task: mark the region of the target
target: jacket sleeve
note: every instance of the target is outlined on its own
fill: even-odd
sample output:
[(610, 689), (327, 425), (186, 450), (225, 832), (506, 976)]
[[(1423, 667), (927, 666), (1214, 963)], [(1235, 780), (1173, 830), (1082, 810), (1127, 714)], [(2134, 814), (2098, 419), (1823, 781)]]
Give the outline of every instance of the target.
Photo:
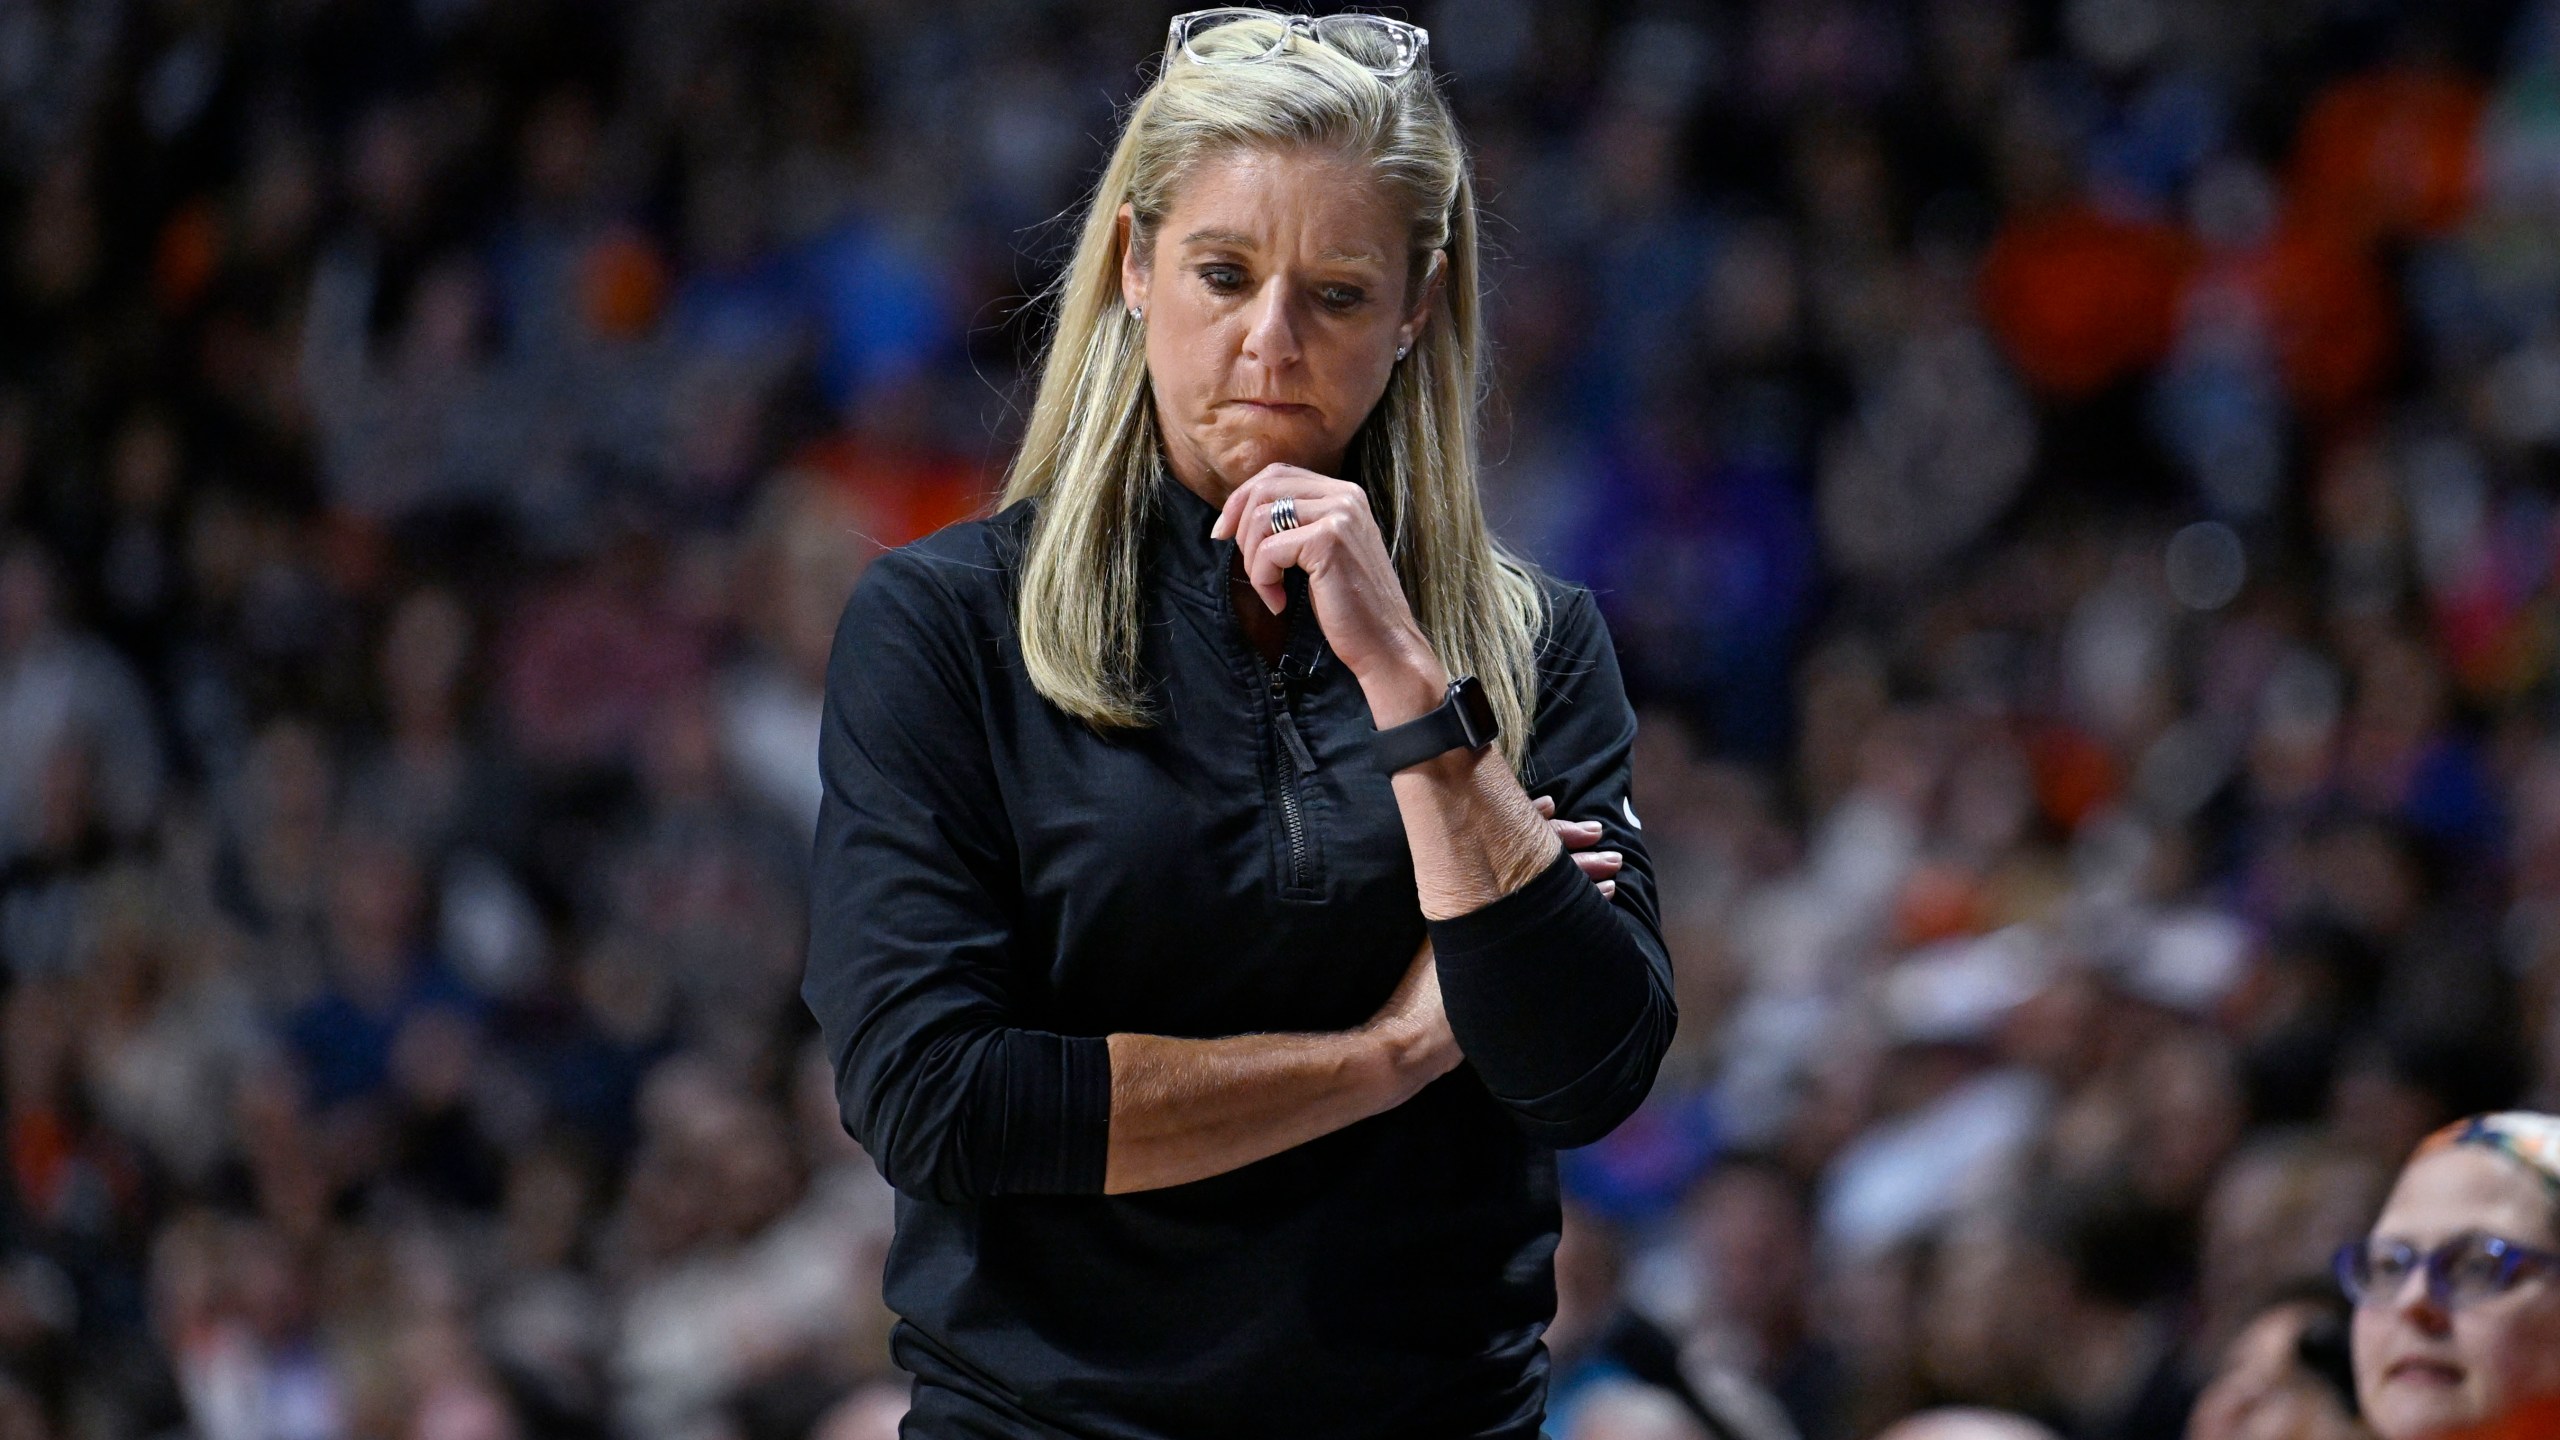
[(1104, 1036), (1064, 1036), (1020, 1025), (1012, 998), (1016, 863), (988, 742), (980, 673), (995, 661), (994, 640), (933, 572), (934, 562), (902, 550), (874, 562), (843, 610), (828, 666), (819, 754), (823, 790), (812, 859), (810, 929), (802, 995), (818, 1021), (833, 1067), (842, 1121), (897, 1189), (950, 1204), (1010, 1193), (1100, 1193), (1103, 1188), (1110, 1104), (1109, 1054)]
[(1540, 1142), (1564, 1149), (1600, 1140), (1638, 1106), (1648, 1091), (1676, 1024), (1669, 961), (1660, 933), (1654, 878), (1629, 790), (1635, 718), (1626, 698), (1611, 642), (1588, 592), (1575, 588), (1553, 596), (1527, 788), (1554, 798), (1558, 818), (1601, 821), (1601, 847), (1625, 856), (1612, 902), (1564, 854), (1521, 889), (1468, 914), (1430, 924), (1447, 1014), (1462, 1051), (1489, 1091)]

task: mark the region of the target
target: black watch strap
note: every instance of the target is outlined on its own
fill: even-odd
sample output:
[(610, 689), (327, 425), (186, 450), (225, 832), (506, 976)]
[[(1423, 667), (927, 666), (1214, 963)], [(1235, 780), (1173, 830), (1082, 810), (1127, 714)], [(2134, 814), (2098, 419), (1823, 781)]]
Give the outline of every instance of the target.
[(1389, 775), (1457, 748), (1479, 749), (1499, 738), (1499, 724), (1486, 693), (1476, 677), (1469, 675), (1451, 681), (1442, 705), (1423, 716), (1376, 733), (1370, 743), (1379, 768)]

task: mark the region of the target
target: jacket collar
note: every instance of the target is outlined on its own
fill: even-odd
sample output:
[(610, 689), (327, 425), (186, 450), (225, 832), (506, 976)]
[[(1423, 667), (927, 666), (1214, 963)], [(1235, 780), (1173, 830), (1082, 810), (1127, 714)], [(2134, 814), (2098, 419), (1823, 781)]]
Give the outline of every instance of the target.
[[(1149, 513), (1150, 547), (1148, 566), (1154, 581), (1206, 608), (1198, 615), (1218, 634), (1242, 644), (1241, 632), (1236, 628), (1230, 586), (1237, 546), (1233, 540), (1211, 540), (1209, 533), (1221, 511), (1160, 470)], [(1329, 647), (1312, 616), (1305, 572), (1291, 568), (1283, 577), (1290, 596), (1291, 620), (1287, 662), (1303, 677), (1312, 678), (1325, 670)]]
[(1230, 602), (1228, 588), (1236, 551), (1234, 540), (1212, 540), (1209, 533), (1221, 511), (1160, 470), (1149, 509), (1154, 572), (1177, 588), (1224, 606)]

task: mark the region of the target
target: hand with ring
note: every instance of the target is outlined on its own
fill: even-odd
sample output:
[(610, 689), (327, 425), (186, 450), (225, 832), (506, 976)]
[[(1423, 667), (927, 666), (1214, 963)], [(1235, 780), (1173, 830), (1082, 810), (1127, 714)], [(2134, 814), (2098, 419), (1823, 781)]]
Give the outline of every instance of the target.
[(1238, 541), (1246, 580), (1275, 615), (1287, 607), (1284, 571), (1293, 567), (1306, 571), (1314, 615), (1334, 653), (1359, 680), (1370, 699), (1374, 720), (1382, 727), (1426, 713), (1440, 702), (1450, 678), (1414, 617), (1365, 490), (1361, 486), (1279, 462), (1263, 468), (1228, 496), (1211, 537)]

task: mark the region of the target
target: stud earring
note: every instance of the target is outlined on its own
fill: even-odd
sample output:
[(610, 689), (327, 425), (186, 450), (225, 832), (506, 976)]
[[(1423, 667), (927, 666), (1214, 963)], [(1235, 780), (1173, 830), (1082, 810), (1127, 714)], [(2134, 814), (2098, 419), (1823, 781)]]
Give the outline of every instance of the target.
[(1410, 348), (1409, 344), (1398, 347), (1396, 354), (1396, 359), (1400, 361), (1405, 358)]
[(1133, 323), (1143, 321), (1143, 306), (1131, 306), (1128, 313)]

